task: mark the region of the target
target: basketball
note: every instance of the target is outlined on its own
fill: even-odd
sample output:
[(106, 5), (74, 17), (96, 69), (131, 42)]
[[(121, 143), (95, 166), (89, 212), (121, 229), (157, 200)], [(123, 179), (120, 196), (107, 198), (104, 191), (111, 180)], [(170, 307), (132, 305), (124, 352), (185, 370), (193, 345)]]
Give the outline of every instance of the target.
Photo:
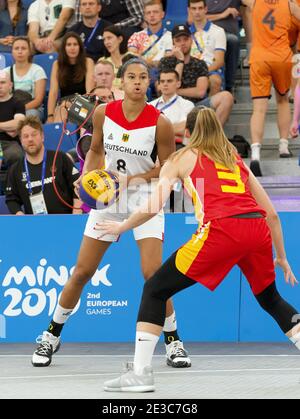
[(118, 197), (119, 193), (119, 183), (117, 177), (112, 173), (108, 171), (104, 170), (100, 170), (96, 169), (87, 173), (82, 177), (80, 185), (79, 192), (80, 199), (92, 209), (102, 209), (106, 208), (110, 206), (115, 202)]

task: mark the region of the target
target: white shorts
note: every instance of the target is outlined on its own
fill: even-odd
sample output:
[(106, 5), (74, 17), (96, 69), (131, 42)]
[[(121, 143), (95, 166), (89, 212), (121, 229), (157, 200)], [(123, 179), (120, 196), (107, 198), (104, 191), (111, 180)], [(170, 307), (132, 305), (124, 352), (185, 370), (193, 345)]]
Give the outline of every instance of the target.
[[(128, 192), (120, 194), (120, 198), (119, 201), (108, 208), (101, 210), (91, 210), (87, 222), (84, 233), (85, 236), (98, 240), (109, 242), (117, 242), (120, 236), (114, 235), (105, 235), (101, 237), (101, 230), (95, 230), (96, 224), (101, 222), (104, 220), (110, 220), (122, 222), (126, 219), (142, 204), (148, 200), (149, 193), (140, 191), (136, 192), (126, 191)], [(164, 239), (164, 214), (162, 210), (158, 214), (145, 223), (133, 229), (134, 236), (135, 240), (139, 240), (147, 238), (156, 238), (162, 240)]]

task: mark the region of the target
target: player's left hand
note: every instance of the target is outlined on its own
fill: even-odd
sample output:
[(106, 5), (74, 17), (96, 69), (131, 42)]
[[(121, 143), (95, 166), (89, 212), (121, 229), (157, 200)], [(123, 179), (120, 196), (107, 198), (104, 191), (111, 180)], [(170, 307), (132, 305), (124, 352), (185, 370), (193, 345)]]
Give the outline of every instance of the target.
[(119, 182), (119, 192), (120, 192), (128, 187), (129, 181), (130, 181), (130, 177), (128, 176), (115, 171), (111, 171), (112, 174), (116, 176)]
[(117, 222), (109, 220), (104, 220), (101, 222), (96, 224), (95, 228), (93, 229), (101, 231), (101, 235), (98, 237), (100, 238), (105, 235), (109, 234), (110, 235), (118, 235), (122, 234), (125, 230), (123, 226), (124, 226), (124, 221), (122, 222)]
[(293, 286), (297, 284), (298, 284), (298, 282), (294, 275), (290, 266), (287, 259), (286, 258), (282, 259), (276, 258), (274, 261), (274, 266), (276, 267), (277, 265), (280, 266), (284, 273), (284, 277), (287, 284), (289, 283)]

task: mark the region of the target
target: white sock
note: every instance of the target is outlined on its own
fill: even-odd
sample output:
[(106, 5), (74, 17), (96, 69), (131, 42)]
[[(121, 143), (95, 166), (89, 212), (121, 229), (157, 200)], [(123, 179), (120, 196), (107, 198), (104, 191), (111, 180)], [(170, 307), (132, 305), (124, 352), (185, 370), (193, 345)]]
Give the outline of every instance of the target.
[(170, 316), (165, 318), (165, 322), (163, 328), (163, 332), (172, 332), (177, 330), (177, 325), (175, 311), (174, 311)]
[(279, 144), (279, 153), (281, 154), (285, 154), (283, 153), (289, 154), (288, 144), (290, 143), (287, 141), (289, 140), (281, 138), (283, 139), (280, 139)]
[(261, 144), (259, 143), (254, 143), (252, 144), (251, 145), (251, 160), (258, 160), (259, 162), (260, 158), (260, 154)]
[(293, 335), (290, 339), (293, 344), (300, 350), (300, 332), (296, 333), (298, 334)]
[(159, 339), (159, 336), (150, 333), (139, 331), (137, 331), (136, 334), (135, 355), (134, 358), (134, 373), (138, 375), (142, 375), (144, 367), (152, 365), (152, 359), (155, 348), (157, 343)]
[(53, 319), (54, 322), (60, 324), (64, 324), (68, 319), (72, 313), (73, 311), (73, 309), (66, 309), (62, 307), (58, 304), (54, 312)]

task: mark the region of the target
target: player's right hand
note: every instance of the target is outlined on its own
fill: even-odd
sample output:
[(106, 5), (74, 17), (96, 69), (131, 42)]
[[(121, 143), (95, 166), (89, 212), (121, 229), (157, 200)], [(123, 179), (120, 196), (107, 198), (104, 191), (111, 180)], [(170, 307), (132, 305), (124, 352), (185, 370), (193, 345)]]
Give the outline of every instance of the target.
[(297, 122), (293, 122), (290, 129), (290, 133), (293, 138), (296, 138), (299, 134), (299, 126)]
[(81, 175), (74, 183), (73, 181), (74, 191), (76, 196), (80, 199), (79, 192), (81, 180), (83, 175)]
[(285, 257), (284, 259), (276, 258), (274, 261), (274, 266), (279, 265), (283, 271), (284, 273), (284, 277), (287, 284), (289, 283), (293, 286), (297, 284), (298, 284), (298, 282), (294, 275), (290, 266), (287, 259)]

